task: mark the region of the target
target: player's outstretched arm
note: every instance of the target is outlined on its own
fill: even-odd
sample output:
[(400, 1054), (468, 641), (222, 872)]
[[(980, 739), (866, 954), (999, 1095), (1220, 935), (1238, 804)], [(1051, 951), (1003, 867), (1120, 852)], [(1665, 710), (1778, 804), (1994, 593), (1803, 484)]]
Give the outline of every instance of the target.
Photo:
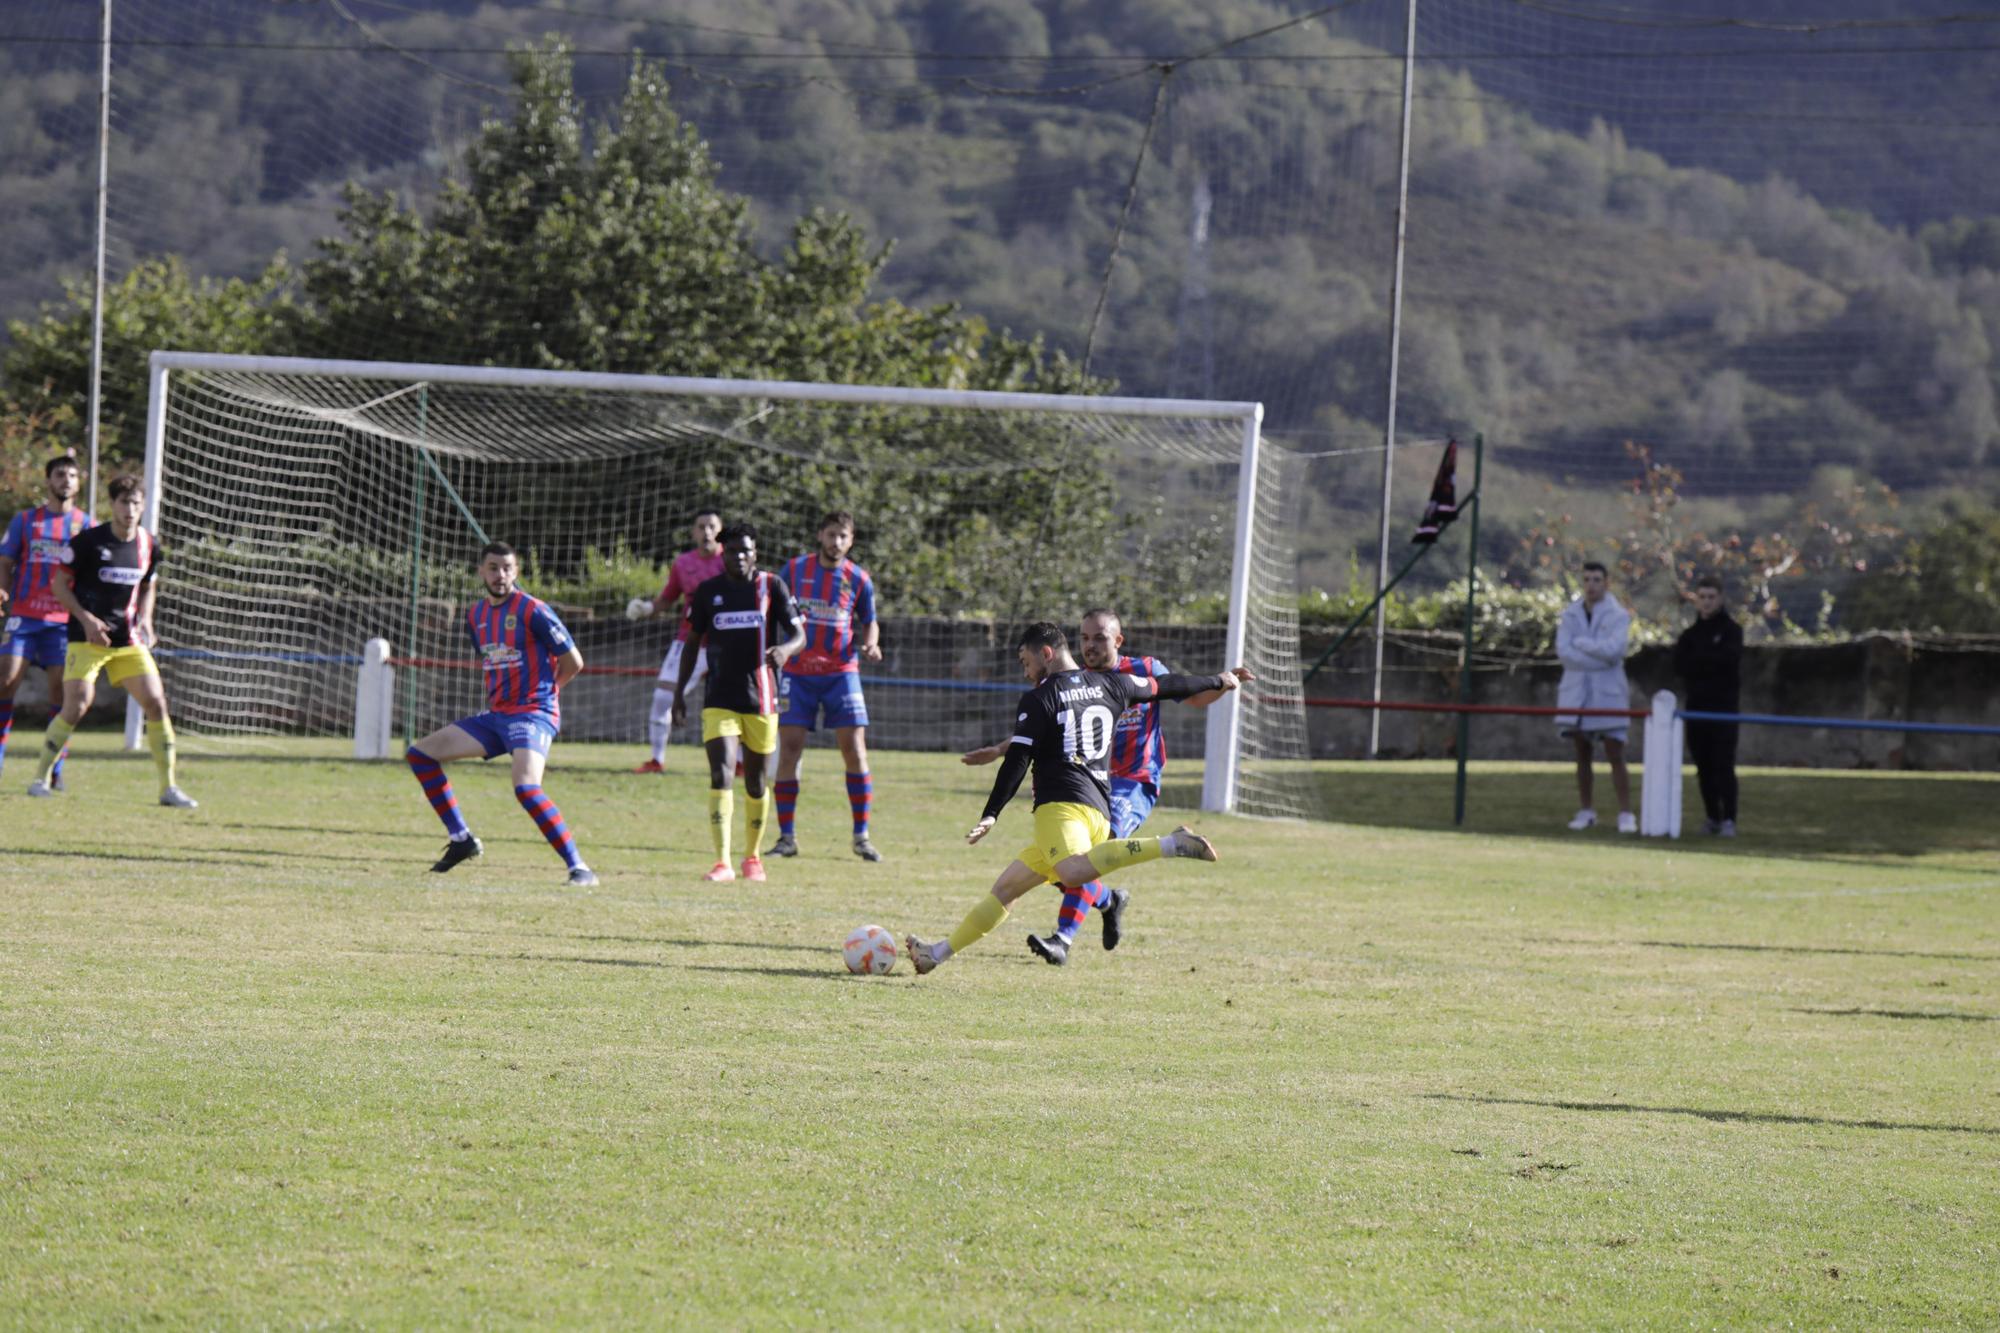
[(1011, 741), (1004, 740), (989, 745), (975, 748), (962, 754), (961, 762), (968, 766), (978, 766), (994, 762), (1002, 758), (1010, 747)]
[(1217, 697), (1237, 688), (1239, 679), (1234, 673), (1226, 671), (1214, 676), (1166, 674), (1151, 678), (1154, 686), (1154, 697), (1166, 700), (1186, 701), (1205, 693), (1212, 693)]
[[(1184, 702), (1190, 706), (1204, 707), (1223, 697), (1229, 691), (1218, 689), (1201, 692), (1187, 698)], [(1239, 683), (1246, 683), (1256, 680), (1255, 676), (1247, 666), (1239, 666), (1226, 673), (1235, 677)]]

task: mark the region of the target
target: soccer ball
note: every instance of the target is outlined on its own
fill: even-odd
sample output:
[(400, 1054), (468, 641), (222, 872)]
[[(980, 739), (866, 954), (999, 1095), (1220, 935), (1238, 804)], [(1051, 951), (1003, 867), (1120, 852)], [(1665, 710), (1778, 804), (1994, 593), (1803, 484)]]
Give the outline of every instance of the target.
[(861, 975), (882, 975), (891, 972), (897, 966), (898, 952), (896, 942), (889, 932), (876, 925), (865, 925), (855, 929), (846, 939), (843, 950), (849, 972)]

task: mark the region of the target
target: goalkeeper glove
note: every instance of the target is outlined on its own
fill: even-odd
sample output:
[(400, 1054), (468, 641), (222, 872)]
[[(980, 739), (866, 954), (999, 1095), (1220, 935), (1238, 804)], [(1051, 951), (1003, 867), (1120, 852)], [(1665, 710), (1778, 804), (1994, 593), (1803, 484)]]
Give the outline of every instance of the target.
[(640, 620), (652, 615), (654, 611), (654, 603), (648, 599), (635, 597), (628, 602), (625, 611), (627, 618), (631, 620)]

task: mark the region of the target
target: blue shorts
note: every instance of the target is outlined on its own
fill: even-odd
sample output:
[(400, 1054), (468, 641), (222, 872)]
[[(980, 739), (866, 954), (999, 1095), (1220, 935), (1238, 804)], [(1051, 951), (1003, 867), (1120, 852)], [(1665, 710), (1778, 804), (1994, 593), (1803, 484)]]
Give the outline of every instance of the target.
[(490, 711), (460, 719), (453, 724), (480, 742), (484, 750), (483, 758), (489, 759), (521, 749), (529, 749), (546, 757), (557, 734), (557, 725), (544, 714), (507, 714)]
[(822, 706), (828, 728), (867, 727), (868, 717), (858, 672), (842, 672), (823, 675), (781, 674), (779, 726), (801, 726), (810, 730), (815, 729)]
[(60, 668), (64, 665), (68, 644), (68, 626), (64, 623), (56, 623), (34, 618), (9, 616), (4, 622), (4, 631), (0, 631), (0, 657), (11, 656), (25, 658), (30, 665), (45, 668)]
[(1148, 784), (1134, 780), (1114, 777), (1110, 783), (1111, 828), (1114, 840), (1132, 837), (1149, 817), (1157, 800), (1157, 792)]

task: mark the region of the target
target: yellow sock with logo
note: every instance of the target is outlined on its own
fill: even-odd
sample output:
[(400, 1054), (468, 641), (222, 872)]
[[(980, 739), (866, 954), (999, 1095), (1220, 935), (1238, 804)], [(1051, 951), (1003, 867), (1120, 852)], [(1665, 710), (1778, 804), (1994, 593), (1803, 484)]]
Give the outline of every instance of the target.
[(175, 734), (170, 720), (163, 718), (156, 722), (147, 722), (145, 727), (148, 746), (152, 755), (162, 792), (175, 785), (175, 765), (176, 761)]
[(711, 788), (708, 794), (708, 800), (711, 835), (718, 863), (727, 864), (730, 860), (731, 826), (733, 815), (733, 790), (728, 788), (717, 789)]
[(976, 942), (1004, 922), (1009, 914), (1008, 908), (989, 893), (968, 913), (948, 937), (948, 944), (953, 955)]
[(35, 777), (35, 781), (47, 783), (55, 765), (62, 755), (75, 728), (57, 714), (51, 721), (45, 733), (44, 742)]
[(1088, 854), (1090, 861), (1102, 876), (1139, 864), (1160, 858), (1164, 854), (1161, 838), (1114, 839), (1093, 847)]
[(773, 794), (768, 784), (761, 795), (756, 797), (747, 797), (746, 813), (747, 857), (760, 857), (764, 830), (773, 809)]

